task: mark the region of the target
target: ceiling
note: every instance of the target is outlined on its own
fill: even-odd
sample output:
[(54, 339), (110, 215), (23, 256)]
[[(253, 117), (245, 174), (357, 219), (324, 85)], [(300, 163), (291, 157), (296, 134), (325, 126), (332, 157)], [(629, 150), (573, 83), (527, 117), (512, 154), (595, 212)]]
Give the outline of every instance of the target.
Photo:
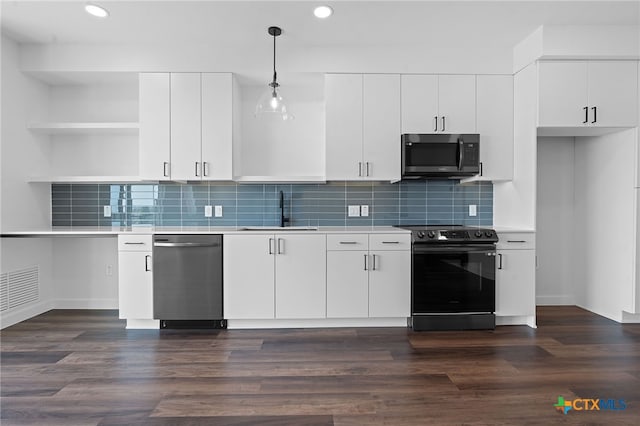
[[(268, 26), (277, 25), (283, 28), (283, 36), (278, 39), (278, 45), (315, 48), (413, 45), (437, 45), (441, 47), (512, 47), (542, 24), (561, 24), (638, 25), (640, 21), (640, 1), (634, 1), (335, 1), (139, 1), (94, 1), (109, 9), (111, 17), (101, 20), (84, 13), (84, 1), (20, 1), (2, 0), (1, 19), (2, 33), (21, 43), (52, 44), (79, 43), (136, 43), (177, 44), (192, 43), (238, 47), (264, 45)], [(336, 11), (328, 20), (319, 20), (312, 15), (312, 8), (323, 3), (330, 4)]]

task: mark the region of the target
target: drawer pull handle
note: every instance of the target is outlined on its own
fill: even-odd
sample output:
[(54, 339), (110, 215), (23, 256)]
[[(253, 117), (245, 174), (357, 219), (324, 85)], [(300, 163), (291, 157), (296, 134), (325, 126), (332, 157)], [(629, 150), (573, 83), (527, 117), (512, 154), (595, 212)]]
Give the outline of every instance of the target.
[(123, 244), (128, 245), (145, 245), (145, 243), (143, 242), (126, 242)]
[(526, 243), (526, 241), (524, 240), (507, 240), (508, 243)]
[(397, 241), (382, 241), (382, 244), (398, 244), (401, 242)]
[(358, 243), (355, 241), (340, 241), (339, 244), (347, 244), (351, 245), (356, 244)]

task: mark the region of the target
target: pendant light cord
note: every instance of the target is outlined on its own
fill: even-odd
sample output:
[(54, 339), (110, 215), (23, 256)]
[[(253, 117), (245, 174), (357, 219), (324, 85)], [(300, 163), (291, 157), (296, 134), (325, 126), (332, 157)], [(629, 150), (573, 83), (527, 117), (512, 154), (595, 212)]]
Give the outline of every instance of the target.
[(275, 89), (275, 87), (277, 78), (276, 65), (276, 35), (274, 32), (273, 39), (273, 83)]

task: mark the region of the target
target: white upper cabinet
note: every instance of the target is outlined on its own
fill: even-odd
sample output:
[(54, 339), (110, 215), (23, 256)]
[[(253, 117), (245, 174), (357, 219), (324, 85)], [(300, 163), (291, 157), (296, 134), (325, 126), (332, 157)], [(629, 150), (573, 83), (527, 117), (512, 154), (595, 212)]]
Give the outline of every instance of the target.
[(203, 180), (231, 180), (233, 176), (232, 168), (233, 108), (233, 76), (229, 73), (208, 73), (202, 75), (201, 83), (202, 87), (202, 141), (201, 155)]
[(481, 173), (470, 180), (506, 181), (513, 179), (513, 144), (514, 138), (513, 115), (513, 77), (505, 75), (477, 75), (477, 132), (480, 136), (480, 151)]
[(372, 180), (400, 180), (401, 149), (400, 116), (400, 77), (396, 75), (364, 75), (363, 130), (363, 174), (365, 179)]
[(141, 73), (139, 77), (139, 118), (140, 122), (139, 139), (139, 174), (142, 179), (155, 180), (169, 180), (170, 174), (170, 73)]
[(170, 120), (171, 150), (171, 179), (176, 180), (197, 180), (201, 179), (201, 105), (201, 75), (197, 73), (171, 73), (170, 106), (171, 116)]
[(326, 123), (326, 180), (362, 180), (391, 181), (400, 179), (400, 76), (394, 75), (327, 74), (325, 79)]
[(232, 138), (233, 118), (232, 75), (228, 73), (141, 73), (140, 78), (140, 132), (139, 173), (141, 178), (152, 180), (232, 180)]
[(638, 116), (637, 75), (637, 63), (633, 61), (551, 61), (538, 63), (539, 83), (539, 96), (538, 127), (633, 127), (637, 125)]
[(363, 76), (359, 74), (348, 74), (342, 75), (330, 74), (325, 76), (326, 128), (326, 179), (331, 180), (337, 180), (356, 179), (360, 177), (362, 157), (363, 123), (362, 113), (363, 109)]
[(472, 75), (403, 75), (401, 82), (402, 133), (476, 133), (476, 77)]

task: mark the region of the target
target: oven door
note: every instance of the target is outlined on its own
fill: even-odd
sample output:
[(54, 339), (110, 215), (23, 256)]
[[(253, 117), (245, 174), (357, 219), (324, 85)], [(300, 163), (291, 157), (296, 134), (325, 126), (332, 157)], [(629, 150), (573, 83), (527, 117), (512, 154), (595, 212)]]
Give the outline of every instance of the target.
[(458, 245), (434, 246), (423, 244), (415, 244), (413, 250), (412, 293), (412, 311), (414, 315), (438, 313), (466, 313), (495, 312), (495, 247), (491, 245)]

